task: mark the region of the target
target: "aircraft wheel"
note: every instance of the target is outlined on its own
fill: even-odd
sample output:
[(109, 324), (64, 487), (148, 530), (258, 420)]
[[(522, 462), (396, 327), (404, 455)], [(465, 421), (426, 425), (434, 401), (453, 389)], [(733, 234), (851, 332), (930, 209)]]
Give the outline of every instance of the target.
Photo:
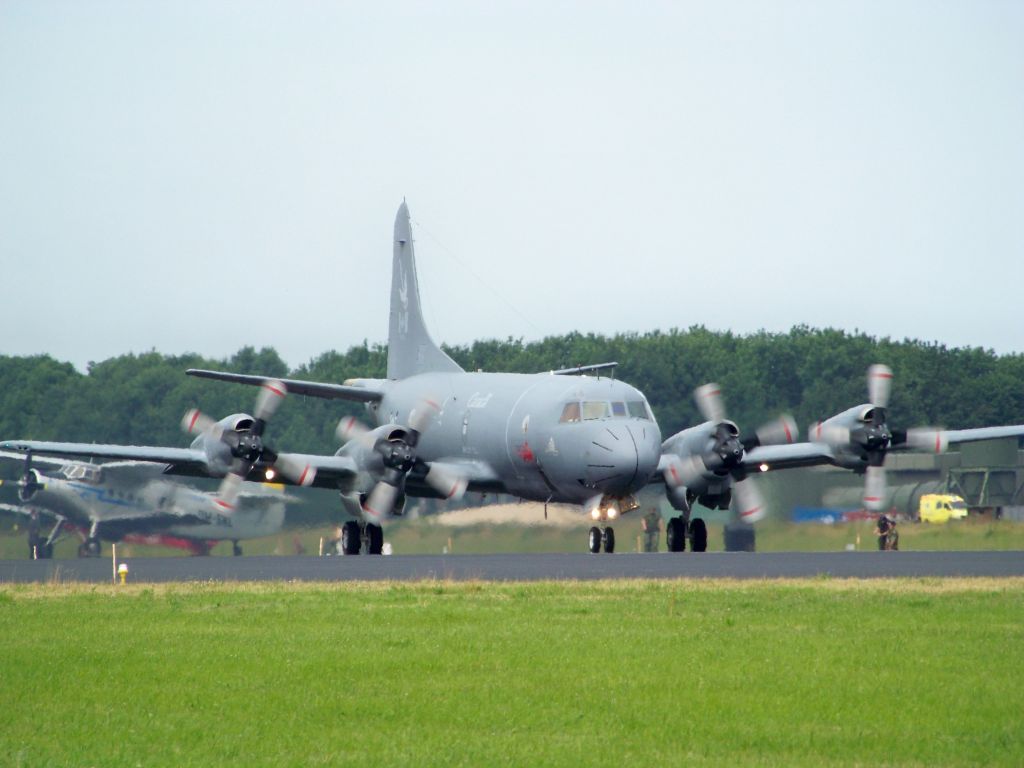
[(359, 525), (354, 521), (347, 521), (342, 528), (342, 552), (346, 555), (355, 555), (359, 554), (361, 545), (361, 539)]
[(615, 537), (613, 528), (607, 527), (604, 531), (602, 539), (603, 539), (604, 552), (608, 553), (613, 553), (615, 548)]
[(591, 553), (596, 553), (600, 552), (602, 541), (602, 535), (600, 529), (596, 527), (591, 527), (589, 534), (589, 549)]
[(243, 552), (242, 548), (237, 541), (233, 542), (232, 552), (233, 556), (242, 556)]
[(666, 541), (668, 552), (681, 552), (685, 551), (686, 536), (686, 524), (682, 517), (677, 516), (670, 519), (667, 524), (666, 529)]
[(707, 548), (708, 537), (706, 523), (700, 518), (694, 518), (690, 524), (691, 552), (705, 552)]
[(86, 551), (88, 557), (100, 557), (101, 551), (101, 545), (99, 539), (91, 538), (85, 542)]
[(372, 555), (378, 555), (382, 554), (383, 542), (383, 531), (381, 526), (376, 524), (367, 524), (366, 530), (368, 541), (368, 553)]

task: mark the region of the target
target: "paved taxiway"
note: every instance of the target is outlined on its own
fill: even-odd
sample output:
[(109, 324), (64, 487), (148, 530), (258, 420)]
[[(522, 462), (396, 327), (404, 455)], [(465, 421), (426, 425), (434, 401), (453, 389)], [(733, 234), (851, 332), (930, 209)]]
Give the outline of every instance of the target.
[[(995, 577), (1024, 576), (1024, 552), (871, 552), (803, 553), (603, 554), (523, 554), (373, 557), (294, 557), (272, 556), (150, 558), (127, 558), (130, 583), (182, 581), (254, 581), (421, 580), (425, 579), (503, 581), (555, 580), (710, 578), (760, 579), (828, 576), (842, 578), (991, 576)], [(89, 560), (0, 560), (0, 582), (109, 582), (113, 578), (110, 559)]]

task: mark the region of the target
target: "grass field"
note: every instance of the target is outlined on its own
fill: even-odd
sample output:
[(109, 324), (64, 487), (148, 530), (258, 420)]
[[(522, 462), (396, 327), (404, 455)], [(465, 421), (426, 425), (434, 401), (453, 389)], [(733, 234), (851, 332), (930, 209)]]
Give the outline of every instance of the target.
[(735, 582), (702, 581), (510, 584), (187, 585), (110, 587), (61, 585), (0, 586), (0, 763), (6, 766), (377, 765), (485, 765), (1018, 766), (1024, 763), (1024, 579), (990, 580)]

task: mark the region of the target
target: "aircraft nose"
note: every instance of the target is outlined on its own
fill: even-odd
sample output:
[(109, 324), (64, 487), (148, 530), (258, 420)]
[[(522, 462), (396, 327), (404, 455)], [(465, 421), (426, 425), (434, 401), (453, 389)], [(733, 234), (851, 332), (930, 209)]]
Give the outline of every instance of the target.
[(603, 425), (592, 434), (586, 453), (586, 470), (588, 485), (605, 493), (624, 495), (635, 491), (644, 484), (657, 466), (658, 455), (651, 448), (644, 434), (634, 434), (636, 427), (626, 424)]

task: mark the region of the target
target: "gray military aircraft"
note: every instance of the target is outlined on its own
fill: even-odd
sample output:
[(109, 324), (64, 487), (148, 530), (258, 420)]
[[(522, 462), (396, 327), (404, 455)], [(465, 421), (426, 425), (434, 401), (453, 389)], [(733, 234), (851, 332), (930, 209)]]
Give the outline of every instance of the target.
[[(649, 483), (664, 484), (669, 501), (680, 514), (669, 521), (666, 535), (670, 551), (707, 549), (707, 529), (702, 519), (691, 515), (694, 502), (724, 510), (734, 503), (741, 519), (756, 521), (766, 509), (753, 477), (760, 471), (828, 463), (866, 472), (893, 445), (893, 434), (865, 451), (865, 422), (850, 419), (866, 411), (855, 409), (835, 417), (834, 426), (847, 425), (849, 432), (822, 428), (828, 440), (797, 443), (793, 419), (783, 416), (746, 437), (726, 415), (721, 390), (711, 383), (695, 393), (705, 422), (663, 440), (646, 398), (636, 387), (600, 374), (614, 363), (532, 374), (465, 372), (431, 339), (422, 317), (409, 212), (403, 201), (395, 220), (387, 371), (385, 379), (353, 379), (340, 384), (292, 380), (192, 369), (190, 375), (262, 387), (256, 418), (240, 414), (217, 423), (197, 412), (186, 413), (185, 426), (198, 435), (190, 449), (12, 441), (0, 445), (18, 451), (162, 462), (167, 472), (222, 477), (220, 504), (229, 513), (238, 484), (278, 470), (288, 482), (336, 489), (352, 518), (342, 528), (343, 552), (380, 554), (383, 541), (381, 520), (402, 513), (406, 496), (456, 498), (466, 491), (502, 493), (539, 501), (577, 504), (595, 521), (588, 538), (591, 552), (615, 551), (613, 521), (638, 507), (636, 494)], [(369, 429), (350, 417), (340, 420), (337, 431), (342, 444), (334, 456), (274, 453), (262, 440), (268, 403), (278, 404), (288, 392), (309, 396), (362, 402), (375, 426)]]
[[(206, 554), (218, 541), (231, 540), (236, 555), (241, 554), (240, 540), (276, 534), (284, 525), (286, 504), (298, 500), (284, 496), (283, 485), (248, 484), (236, 494), (237, 510), (226, 516), (215, 494), (204, 492), (162, 475), (163, 466), (149, 462), (123, 461), (95, 464), (4, 452), (0, 450), (0, 458), (25, 462), (22, 476), (17, 485), (20, 504), (0, 503), (1, 510), (28, 518), (29, 556), (36, 560), (52, 558), (54, 543), (72, 530), (80, 535), (79, 557), (95, 557), (101, 554), (101, 541), (131, 541), (182, 547), (196, 554)], [(40, 529), (45, 520), (54, 522), (48, 535)], [(33, 464), (49, 467), (45, 473)]]

